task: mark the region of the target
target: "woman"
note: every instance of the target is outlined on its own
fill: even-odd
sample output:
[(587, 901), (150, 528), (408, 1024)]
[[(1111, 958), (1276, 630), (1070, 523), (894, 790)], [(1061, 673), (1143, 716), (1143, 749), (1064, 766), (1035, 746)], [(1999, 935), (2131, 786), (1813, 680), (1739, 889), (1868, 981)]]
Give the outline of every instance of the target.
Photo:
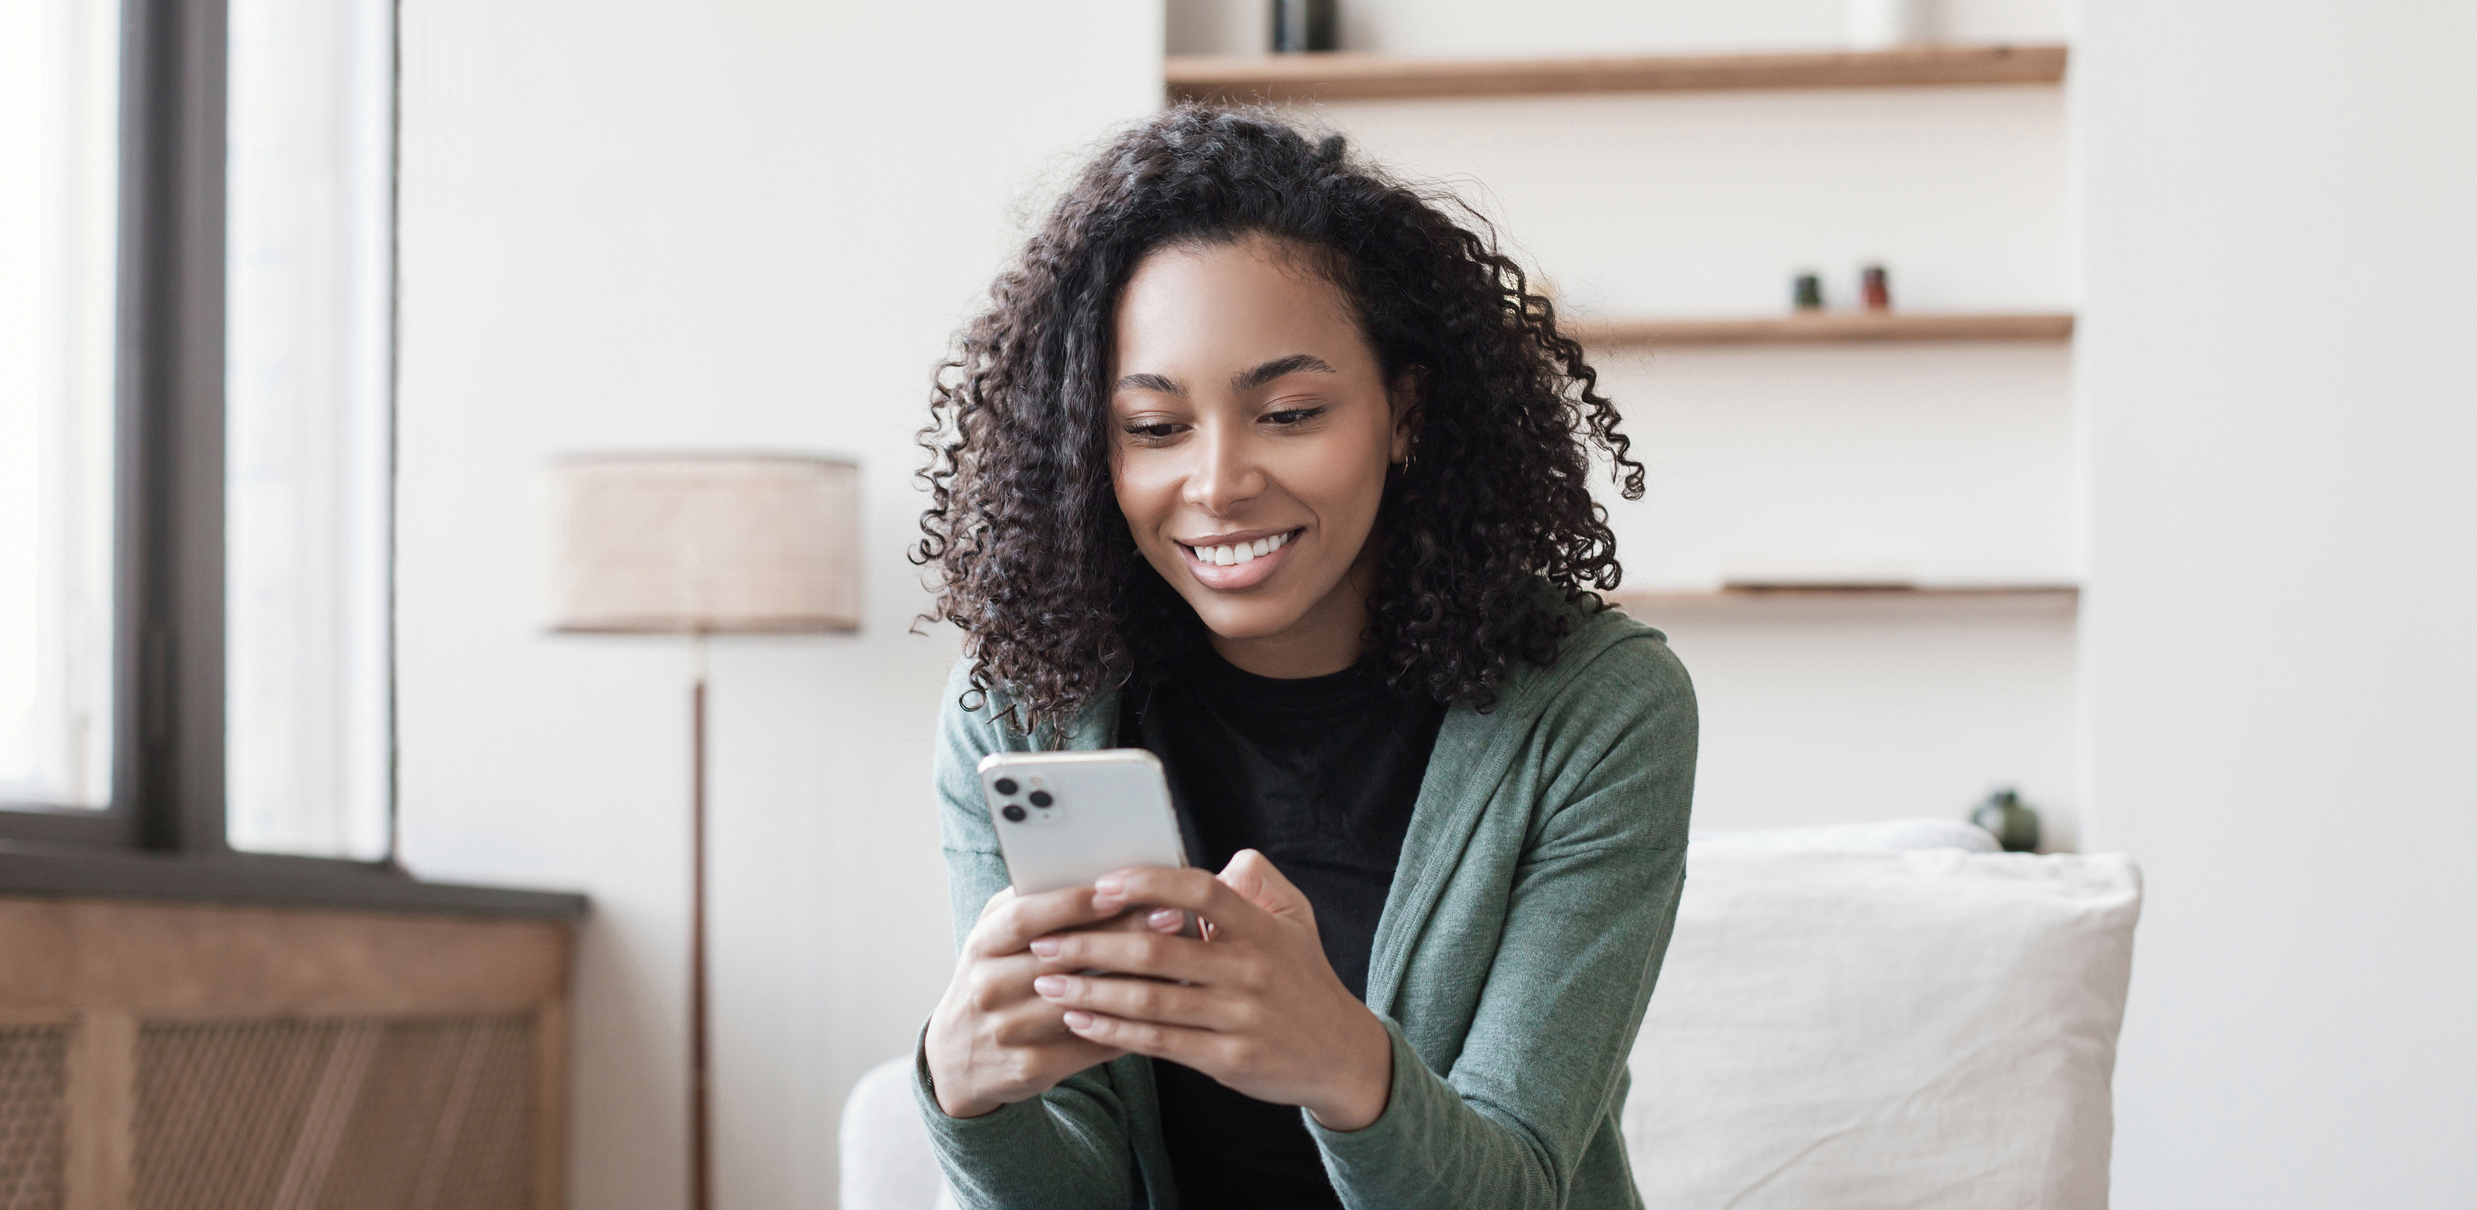
[[(1639, 1206), (1618, 1127), (1629, 1049), (1652, 989), (1681, 887), (1697, 728), (1691, 686), (1660, 634), (1600, 605), (1620, 576), (1610, 531), (1587, 489), (1593, 445), (1607, 454), (1629, 499), (1643, 479), (1591, 370), (1514, 264), (1436, 204), (1267, 116), (1181, 108), (1110, 142), (1059, 203), (939, 381), (920, 557), (941, 573), (938, 615), (968, 632), (942, 720), (938, 783), (960, 958), (919, 1050), (920, 1103), (951, 1185), (965, 1206)], [(1123, 870), (1085, 888), (1013, 897), (974, 769), (993, 750), (1151, 748), (1166, 764), (1193, 868)], [(1208, 940), (1178, 936), (1187, 912), (1208, 922)]]

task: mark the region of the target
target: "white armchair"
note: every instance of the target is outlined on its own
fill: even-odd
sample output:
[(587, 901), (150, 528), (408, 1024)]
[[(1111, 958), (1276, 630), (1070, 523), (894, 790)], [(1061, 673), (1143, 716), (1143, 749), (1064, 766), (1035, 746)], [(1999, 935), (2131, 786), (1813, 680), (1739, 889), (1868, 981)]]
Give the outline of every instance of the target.
[[(2110, 1083), (2140, 897), (2139, 872), (2124, 855), (2034, 855), (1998, 853), (1985, 833), (1964, 824), (1917, 819), (1864, 826), (1714, 834), (1695, 840), (1675, 934), (1631, 1061), (1633, 1083), (1622, 1125), (1645, 1202), (1659, 1207), (2006, 1207), (2093, 1210), (2105, 1206), (2112, 1125)], [(842, 1124), (842, 1210), (930, 1210), (945, 1203), (941, 1179), (914, 1110), (908, 1057), (874, 1068), (853, 1091)]]

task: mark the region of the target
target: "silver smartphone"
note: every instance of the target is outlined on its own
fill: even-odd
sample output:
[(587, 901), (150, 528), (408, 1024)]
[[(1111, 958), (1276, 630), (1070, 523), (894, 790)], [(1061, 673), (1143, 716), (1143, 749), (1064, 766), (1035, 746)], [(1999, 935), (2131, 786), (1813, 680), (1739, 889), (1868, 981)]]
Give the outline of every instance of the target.
[(1104, 874), (1134, 865), (1185, 866), (1182, 840), (1160, 761), (1151, 753), (1137, 748), (1088, 751), (992, 754), (980, 762), (977, 769), (1013, 888), (1019, 896), (1089, 884)]

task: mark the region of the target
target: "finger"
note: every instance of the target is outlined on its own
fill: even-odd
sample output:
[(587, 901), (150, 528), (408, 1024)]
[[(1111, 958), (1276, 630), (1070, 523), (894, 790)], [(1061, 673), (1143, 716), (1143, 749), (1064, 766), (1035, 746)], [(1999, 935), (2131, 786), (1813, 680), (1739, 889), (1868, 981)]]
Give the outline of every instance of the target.
[(1094, 883), (1095, 904), (1112, 908), (1132, 904), (1179, 908), (1196, 913), (1215, 923), (1232, 939), (1247, 936), (1265, 913), (1217, 878), (1201, 869), (1137, 866), (1105, 875)]
[(1257, 850), (1245, 849), (1239, 851), (1216, 877), (1253, 905), (1273, 916), (1313, 920), (1312, 906), (1304, 894), (1280, 872), (1272, 862)]
[(1044, 960), (1029, 952), (1018, 952), (1014, 954), (974, 958), (963, 978), (962, 991), (965, 1004), (975, 1013), (991, 1014), (1004, 1012), (1026, 1003), (1037, 1003), (1040, 998), (1033, 987), (1033, 980), (1043, 974), (1076, 969)]
[(1223, 1036), (1206, 1030), (1151, 1022), (1133, 1021), (1080, 1010), (1068, 1010), (1063, 1016), (1064, 1023), (1075, 1036), (1116, 1050), (1171, 1060), (1209, 1075), (1230, 1065), (1220, 1061), (1227, 1046)]
[(1021, 997), (982, 1015), (975, 1031), (989, 1043), (1008, 1049), (1035, 1050), (1064, 1046), (1089, 1045), (1065, 1027), (1062, 1017), (1066, 1007), (1046, 1000), (1035, 993), (1028, 978), (1023, 984)]
[(1123, 901), (1096, 907), (1097, 896), (1090, 887), (1078, 887), (1013, 898), (997, 906), (973, 928), (965, 947), (976, 955), (992, 956), (1021, 952), (1030, 939), (1064, 929), (1086, 925), (1118, 915), (1125, 908)]
[(1122, 1019), (1203, 1028), (1227, 1028), (1231, 1025), (1228, 998), (1211, 995), (1198, 989), (1152, 979), (1060, 974), (1045, 974), (1034, 980), (1034, 990), (1046, 1001), (1063, 1009), (1091, 1011)]
[(1070, 1044), (1078, 1040), (1062, 1021), (1063, 1007), (1031, 996), (1025, 1002), (991, 1015), (983, 1027), (988, 1038), (1002, 1046), (1019, 1049)]
[(1032, 1065), (1059, 1078), (1098, 1063), (1115, 1059), (1126, 1052), (1079, 1036), (1064, 1025), (1062, 1011), (1050, 1006), (1041, 1006), (1046, 1010), (1037, 1018), (1027, 1016), (999, 1024), (987, 1031), (986, 1039), (1003, 1051), (1029, 1052)]
[[(1164, 908), (1148, 912), (1126, 911), (1116, 917), (1088, 925), (1079, 926), (1035, 939), (1037, 943), (1051, 936), (1062, 936), (1070, 933), (1109, 932), (1154, 933), (1168, 935), (1184, 935), (1184, 925), (1189, 916), (1184, 910)], [(1044, 969), (1076, 969), (1059, 963), (1043, 960)], [(1028, 957), (1039, 958), (1028, 945), (1026, 951), (1018, 951)]]
[(1124, 1056), (1127, 1052), (1122, 1049), (1102, 1045), (1076, 1035), (1061, 1028), (1057, 1040), (1036, 1048), (1041, 1054), (1035, 1061), (1044, 1071), (1058, 1073), (1049, 1083), (1050, 1087), (1076, 1073)]
[(1148, 932), (1074, 932), (1036, 939), (1028, 947), (1051, 971), (1099, 970), (1213, 986), (1231, 981), (1224, 970), (1233, 959), (1230, 949), (1187, 938)]
[[(999, 969), (1018, 986), (1022, 997), (1031, 997), (1030, 980), (1040, 974), (1093, 969), (1090, 962), (1078, 956), (1085, 948), (1050, 944), (1067, 938), (1091, 935), (1128, 934), (1139, 936), (1178, 936), (1152, 927), (1141, 914), (1130, 912), (1116, 919), (1045, 935), (1028, 943), (1025, 949), (1009, 955), (974, 957), (971, 961), (981, 965), (1008, 964)], [(1026, 965), (1019, 967), (1012, 964), (1020, 961)]]
[(1127, 911), (1113, 918), (1083, 927), (1079, 931), (1143, 931), (1173, 933), (1178, 932), (1186, 917), (1186, 913), (1178, 909), (1162, 908), (1144, 912)]

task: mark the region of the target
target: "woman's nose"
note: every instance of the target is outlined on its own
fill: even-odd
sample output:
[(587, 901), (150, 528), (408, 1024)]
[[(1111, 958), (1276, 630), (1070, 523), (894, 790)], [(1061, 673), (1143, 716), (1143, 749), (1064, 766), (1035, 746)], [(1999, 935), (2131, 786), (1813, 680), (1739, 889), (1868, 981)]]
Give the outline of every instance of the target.
[(1202, 441), (1195, 443), (1198, 459), (1187, 478), (1186, 496), (1189, 503), (1215, 514), (1225, 514), (1263, 490), (1265, 476), (1255, 464), (1247, 442), (1240, 436), (1208, 428)]

